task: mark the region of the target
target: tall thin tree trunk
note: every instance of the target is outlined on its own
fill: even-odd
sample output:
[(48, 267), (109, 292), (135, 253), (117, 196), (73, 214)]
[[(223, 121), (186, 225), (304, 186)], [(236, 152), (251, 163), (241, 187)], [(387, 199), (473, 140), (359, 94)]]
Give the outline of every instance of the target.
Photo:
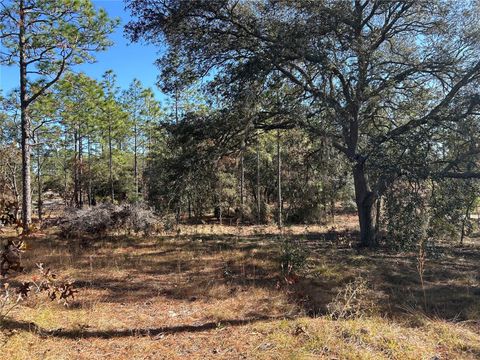
[(74, 155), (73, 160), (74, 158), (73, 167), (73, 200), (75, 207), (79, 207), (79, 176), (78, 171), (79, 167), (78, 148), (78, 133), (76, 128), (74, 131), (74, 138), (73, 136), (74, 144)]
[(241, 222), (243, 222), (244, 214), (244, 207), (245, 203), (244, 198), (244, 182), (245, 178), (244, 159), (244, 152), (245, 144), (243, 140), (242, 141), (241, 149), (240, 166), (240, 204), (241, 208), (240, 210)]
[(92, 200), (92, 182), (91, 163), (91, 139), (90, 135), (88, 135), (87, 139), (87, 143), (88, 163), (88, 206), (92, 206), (93, 201)]
[(332, 222), (335, 223), (335, 201), (334, 194), (331, 194), (330, 202), (330, 206)]
[(175, 124), (178, 125), (178, 120), (179, 116), (178, 111), (178, 107), (179, 97), (178, 88), (179, 87), (175, 86), (175, 105), (174, 103), (175, 111)]
[(257, 207), (257, 224), (260, 224), (261, 220), (261, 209), (260, 178), (260, 143), (258, 135), (258, 130), (257, 132), (257, 146), (256, 153), (257, 160), (256, 158), (257, 163), (257, 167), (256, 172), (257, 172), (256, 181), (256, 187)]
[(278, 200), (277, 198), (278, 204), (278, 226), (281, 228), (283, 224), (282, 217), (282, 200), (281, 167), (281, 155), (280, 134), (280, 130), (277, 130), (277, 176)]
[(38, 191), (37, 198), (37, 210), (38, 218), (41, 222), (42, 218), (42, 207), (43, 203), (42, 198), (42, 189), (41, 168), (41, 153), (39, 143), (40, 145), (40, 138), (38, 132), (37, 135), (37, 140), (36, 138), (37, 144), (37, 193)]
[(78, 205), (80, 209), (81, 207), (82, 209), (84, 201), (83, 197), (83, 136), (81, 132), (81, 126), (79, 123), (78, 128), (78, 181), (78, 189), (79, 201)]
[(14, 216), (16, 221), (18, 220), (20, 199), (17, 182), (17, 169), (16, 164), (13, 165), (12, 178), (12, 183), (13, 181), (12, 187), (15, 200), (15, 212)]
[(223, 185), (221, 181), (220, 182), (218, 194), (218, 214), (219, 224), (222, 225), (223, 217), (222, 207), (222, 203)]
[(218, 212), (219, 216), (219, 224), (222, 225), (223, 220), (222, 215), (223, 217), (222, 211), (222, 207), (220, 203)]
[(382, 198), (380, 195), (376, 201), (375, 223), (375, 238), (378, 238), (378, 236), (380, 229), (381, 223), (380, 225), (381, 218), (381, 214)]
[(137, 150), (137, 138), (138, 134), (137, 133), (137, 122), (135, 118), (134, 127), (134, 174), (135, 190), (137, 199), (138, 201), (139, 191), (138, 173), (138, 169)]
[(19, 47), (20, 93), (21, 121), (21, 135), (22, 157), (22, 225), (24, 231), (28, 231), (31, 220), (32, 209), (31, 206), (31, 184), (30, 161), (30, 147), (31, 125), (28, 113), (27, 90), (27, 66), (25, 50), (25, 13), (24, 0), (19, 0)]
[(475, 199), (471, 201), (467, 206), (464, 217), (462, 221), (461, 236), (460, 241), (460, 245), (463, 245), (465, 234), (466, 236), (465, 228), (467, 223), (468, 223), (470, 216), (470, 212), (473, 205), (476, 199)]
[(191, 220), (192, 216), (192, 212), (191, 199), (190, 194), (187, 195), (188, 209), (188, 219)]
[(111, 131), (112, 133), (111, 123), (111, 119), (109, 119), (108, 135), (109, 151), (109, 171), (110, 191), (111, 201), (113, 204), (114, 200), (114, 192), (113, 175), (113, 171), (112, 150), (112, 138)]
[(67, 152), (67, 132), (65, 132), (64, 145), (64, 162), (63, 166), (64, 174), (64, 205), (67, 206), (68, 204), (68, 192), (67, 188), (68, 184), (68, 168), (67, 161), (68, 163)]

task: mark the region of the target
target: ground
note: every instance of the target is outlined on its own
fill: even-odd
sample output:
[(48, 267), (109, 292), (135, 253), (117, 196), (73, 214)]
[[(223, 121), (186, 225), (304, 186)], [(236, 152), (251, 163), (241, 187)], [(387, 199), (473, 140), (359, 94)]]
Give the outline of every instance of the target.
[[(426, 262), (424, 295), (420, 284), (415, 253), (390, 253), (382, 249), (374, 251), (357, 248), (354, 239), (355, 218), (345, 215), (336, 219), (336, 223), (323, 226), (295, 226), (284, 228), (282, 236), (299, 239), (309, 250), (307, 268), (297, 277), (286, 279), (279, 272), (279, 229), (266, 226), (183, 225), (177, 233), (149, 237), (135, 236), (109, 236), (96, 241), (58, 238), (55, 227), (40, 231), (30, 240), (24, 255), (24, 274), (11, 274), (7, 280), (13, 286), (36, 275), (35, 263), (42, 262), (56, 271), (59, 277), (75, 279), (79, 292), (69, 307), (46, 299), (44, 293), (34, 296), (13, 310), (3, 322), (0, 337), (2, 359), (321, 359), (473, 359), (480, 358), (480, 302), (479, 271), (480, 245), (470, 238), (463, 246), (439, 247), (437, 258), (428, 258)], [(332, 309), (341, 307), (352, 297), (352, 311), (338, 319)], [(1, 235), (6, 239), (11, 233)]]

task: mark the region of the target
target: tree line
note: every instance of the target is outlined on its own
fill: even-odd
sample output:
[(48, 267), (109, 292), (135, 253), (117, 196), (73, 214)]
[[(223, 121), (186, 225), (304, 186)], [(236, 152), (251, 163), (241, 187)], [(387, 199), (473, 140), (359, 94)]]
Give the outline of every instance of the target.
[[(421, 202), (435, 196), (434, 185), (453, 179), (476, 179), (480, 177), (478, 170), (478, 118), (480, 105), (479, 82), (480, 78), (478, 2), (405, 1), (273, 1), (201, 1), (189, 2), (174, 0), (148, 2), (129, 0), (127, 4), (134, 18), (126, 27), (132, 41), (144, 40), (153, 44), (167, 43), (167, 51), (159, 60), (163, 90), (172, 91), (204, 78), (211, 95), (223, 98), (229, 111), (245, 105), (245, 98), (253, 98), (259, 106), (248, 106), (249, 116), (244, 116), (238, 134), (259, 129), (301, 129), (316, 139), (326, 138), (333, 149), (349, 163), (349, 171), (352, 176), (362, 245), (375, 246), (380, 225), (374, 221), (382, 208), (383, 198), (405, 183), (411, 183)], [(411, 213), (433, 211), (431, 205)]]
[[(63, 195), (65, 204), (80, 207), (102, 201), (146, 201), (162, 212), (173, 212), (180, 218), (201, 219), (212, 214), (220, 223), (228, 219), (248, 223), (319, 222), (335, 215), (336, 208), (353, 208), (358, 214), (361, 245), (372, 246), (386, 240), (404, 244), (414, 243), (420, 238), (463, 236), (469, 227), (469, 215), (477, 205), (478, 183), (480, 81), (478, 5), (474, 2), (398, 1), (195, 1), (166, 0), (149, 2), (129, 0), (125, 4), (134, 17), (125, 29), (131, 40), (166, 45), (166, 50), (158, 61), (160, 71), (159, 85), (172, 101), (161, 106), (150, 91), (136, 81), (122, 92), (116, 84), (114, 72), (107, 72), (100, 81), (69, 71), (76, 64), (92, 60), (95, 52), (109, 47), (108, 35), (118, 24), (103, 12), (96, 12), (89, 1), (40, 1), (14, 0), (1, 9), (2, 62), (20, 66), (19, 92), (3, 99), (2, 147), (14, 149), (2, 161), (3, 186), (21, 199), (23, 224), (28, 227), (31, 198), (30, 170), (35, 174), (37, 212), (42, 213), (42, 194), (48, 189)], [(21, 175), (16, 164), (15, 156), (22, 158)]]

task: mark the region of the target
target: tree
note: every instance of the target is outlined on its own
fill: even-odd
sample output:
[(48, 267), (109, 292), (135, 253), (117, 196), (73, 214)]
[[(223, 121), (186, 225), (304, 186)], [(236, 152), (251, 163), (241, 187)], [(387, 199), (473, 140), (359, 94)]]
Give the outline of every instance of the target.
[(134, 178), (135, 198), (140, 199), (140, 173), (139, 160), (141, 153), (145, 154), (145, 147), (151, 139), (147, 134), (148, 128), (153, 118), (158, 115), (158, 106), (155, 102), (153, 94), (151, 90), (143, 88), (142, 84), (138, 79), (134, 79), (127, 90), (122, 93), (122, 102), (130, 122), (133, 126), (132, 132), (133, 138), (133, 170)]
[[(254, 84), (268, 90), (276, 82), (289, 87), (287, 95), (305, 108), (306, 116), (301, 119), (291, 116), (276, 123), (276, 127), (302, 127), (318, 137), (326, 137), (334, 148), (345, 156), (351, 164), (362, 244), (371, 247), (375, 242), (373, 216), (375, 200), (387, 189), (394, 179), (406, 172), (420, 169), (402, 161), (405, 152), (397, 153), (386, 159), (380, 155), (391, 147), (414, 139), (428, 145), (431, 157), (443, 139), (437, 136), (444, 129), (477, 116), (480, 105), (479, 85), (480, 69), (479, 23), (475, 19), (478, 9), (476, 2), (404, 1), (269, 1), (244, 2), (234, 1), (201, 1), (187, 2), (178, 0), (152, 1), (128, 0), (128, 6), (137, 18), (128, 24), (127, 31), (134, 42), (142, 38), (155, 44), (164, 39), (168, 45), (166, 53), (159, 61), (164, 89), (171, 91), (180, 83), (187, 83), (202, 77), (210, 82), (212, 91), (231, 99), (237, 97), (245, 87)], [(425, 176), (480, 177), (478, 172), (465, 172), (462, 163), (466, 157), (460, 156), (455, 169), (439, 166), (453, 159), (436, 154), (436, 161), (428, 163), (422, 170)], [(377, 167), (404, 162), (404, 167), (393, 166), (386, 172), (376, 177), (371, 176)], [(279, 116), (264, 112), (258, 114), (254, 126), (260, 127), (265, 119)], [(480, 149), (476, 145), (467, 153), (473, 157), (480, 153)], [(278, 108), (275, 114), (286, 109)]]
[[(8, 220), (15, 222), (18, 220), (18, 213), (20, 201), (18, 179), (20, 175), (18, 164), (21, 159), (18, 137), (19, 138), (16, 124), (18, 116), (18, 107), (16, 103), (14, 94), (5, 99), (0, 96), (0, 185), (2, 194), (0, 197), (0, 212), (8, 211), (10, 206), (12, 218)], [(2, 223), (5, 219), (1, 219)]]
[[(0, 62), (9, 65), (16, 64), (19, 68), (20, 102), (21, 115), (22, 177), (23, 188), (22, 213), (23, 228), (27, 230), (31, 221), (31, 178), (30, 174), (31, 130), (31, 122), (29, 114), (29, 106), (48, 89), (60, 79), (65, 70), (74, 65), (95, 60), (92, 55), (96, 51), (104, 50), (111, 44), (107, 37), (119, 21), (109, 19), (103, 10), (96, 11), (90, 0), (11, 0), (1, 3), (0, 14), (0, 36), (2, 47), (0, 51)], [(36, 87), (32, 86), (32, 81), (36, 82)]]
[(116, 83), (116, 76), (111, 69), (104, 73), (102, 81), (102, 85), (105, 96), (105, 101), (102, 106), (102, 127), (103, 131), (106, 135), (108, 148), (108, 163), (109, 175), (110, 199), (112, 203), (115, 201), (115, 189), (114, 166), (113, 156), (114, 150), (114, 140), (121, 138), (123, 141), (128, 132), (127, 115), (123, 110), (118, 98), (119, 89)]
[[(55, 86), (57, 102), (57, 107), (60, 112), (61, 122), (64, 132), (70, 136), (73, 141), (73, 159), (72, 163), (73, 171), (73, 202), (76, 207), (82, 207), (85, 199), (86, 194), (90, 205), (92, 201), (91, 183), (92, 179), (91, 172), (91, 164), (92, 138), (98, 130), (101, 117), (100, 109), (104, 103), (103, 93), (101, 86), (98, 82), (82, 73), (78, 74), (68, 73)], [(86, 147), (87, 157), (87, 162), (84, 161)], [(85, 172), (87, 172), (87, 185), (86, 187)], [(85, 139), (88, 144), (85, 146)]]
[(43, 213), (43, 170), (47, 159), (54, 150), (58, 136), (58, 129), (53, 125), (58, 122), (56, 107), (56, 103), (54, 99), (53, 94), (50, 90), (46, 90), (45, 94), (30, 106), (30, 113), (32, 121), (32, 139), (33, 141), (31, 145), (34, 150), (35, 161), (34, 166), (36, 172), (37, 192), (37, 211), (38, 219), (42, 221)]

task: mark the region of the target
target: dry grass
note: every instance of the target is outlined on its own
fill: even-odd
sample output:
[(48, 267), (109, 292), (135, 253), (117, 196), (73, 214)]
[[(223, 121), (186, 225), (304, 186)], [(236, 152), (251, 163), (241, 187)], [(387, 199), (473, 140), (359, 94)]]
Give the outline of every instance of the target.
[[(52, 229), (30, 241), (25, 257), (27, 273), (13, 276), (11, 283), (29, 279), (35, 270), (35, 262), (42, 261), (65, 277), (74, 277), (81, 292), (70, 308), (39, 298), (31, 299), (16, 310), (0, 332), (1, 359), (240, 359), (430, 359), (436, 356), (441, 359), (472, 359), (480, 357), (480, 296), (478, 273), (480, 249), (473, 240), (463, 248), (445, 248), (442, 258), (427, 261), (425, 275), (428, 309), (422, 309), (423, 298), (415, 266), (415, 254), (388, 254), (355, 249), (352, 238), (356, 220), (346, 216), (337, 220), (337, 232), (329, 231), (331, 226), (297, 226), (283, 230), (285, 236), (301, 236), (312, 251), (307, 270), (296, 285), (287, 286), (280, 278), (278, 265), (278, 230), (274, 227), (183, 226), (179, 234), (147, 238), (113, 237), (90, 243), (56, 238)], [(365, 304), (370, 310), (358, 318), (333, 320), (327, 315), (327, 305), (334, 300), (338, 291), (360, 275), (369, 283), (370, 292)]]

